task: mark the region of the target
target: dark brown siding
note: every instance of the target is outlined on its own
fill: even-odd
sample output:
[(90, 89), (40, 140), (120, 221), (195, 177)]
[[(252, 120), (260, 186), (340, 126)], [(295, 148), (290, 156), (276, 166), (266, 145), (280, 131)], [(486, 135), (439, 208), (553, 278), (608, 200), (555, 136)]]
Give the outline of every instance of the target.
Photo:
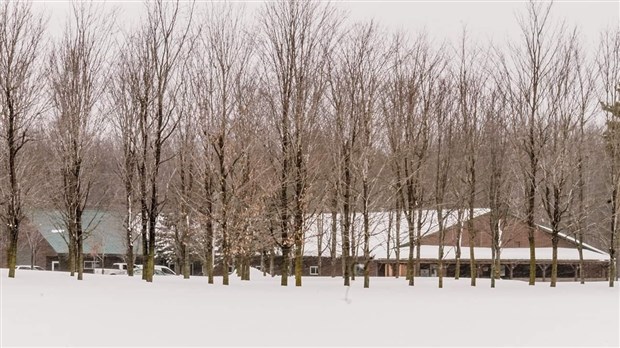
[[(520, 220), (513, 217), (508, 217), (502, 225), (502, 248), (525, 248), (529, 247), (527, 225)], [(474, 219), (474, 229), (476, 236), (474, 246), (479, 247), (486, 247), (490, 248), (492, 244), (489, 219), (489, 214), (485, 214)], [(551, 234), (547, 232), (537, 229), (535, 233), (535, 239), (536, 247), (551, 247)], [(452, 226), (446, 230), (445, 245), (456, 245), (457, 226)], [(422, 245), (439, 245), (439, 236), (437, 232), (433, 234), (422, 238)], [(461, 241), (461, 247), (469, 247), (469, 232), (465, 223), (464, 223)], [(558, 247), (575, 248), (574, 244), (564, 239), (560, 239)]]

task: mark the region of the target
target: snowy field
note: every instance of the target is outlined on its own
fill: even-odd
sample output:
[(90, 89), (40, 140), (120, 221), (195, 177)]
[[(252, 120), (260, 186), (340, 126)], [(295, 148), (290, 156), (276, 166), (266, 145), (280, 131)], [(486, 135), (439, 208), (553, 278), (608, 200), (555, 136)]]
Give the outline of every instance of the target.
[(232, 276), (229, 287), (220, 286), (221, 278), (216, 278), (217, 285), (209, 285), (202, 276), (184, 280), (180, 277), (158, 276), (151, 285), (133, 277), (85, 274), (85, 281), (78, 281), (61, 272), (19, 271), (16, 279), (8, 279), (6, 269), (0, 270), (1, 305), (1, 346), (327, 346), (620, 346), (620, 298), (618, 288), (609, 288), (605, 282), (581, 284), (562, 281), (555, 290), (545, 282), (532, 287), (521, 281), (499, 281), (497, 289), (490, 289), (488, 280), (479, 280), (479, 286), (471, 289), (468, 279), (446, 280), (444, 289), (437, 289), (437, 278), (417, 278), (415, 287), (408, 287), (404, 279), (371, 278), (371, 289), (363, 289), (361, 279), (356, 280), (347, 293), (339, 278), (305, 278), (303, 287), (279, 287), (279, 278), (263, 278), (257, 270), (249, 283)]

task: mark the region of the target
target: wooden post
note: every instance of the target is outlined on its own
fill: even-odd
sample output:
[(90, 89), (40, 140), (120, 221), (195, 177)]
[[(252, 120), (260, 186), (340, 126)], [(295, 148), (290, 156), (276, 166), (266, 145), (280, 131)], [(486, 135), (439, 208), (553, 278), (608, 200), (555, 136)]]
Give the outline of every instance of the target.
[(573, 263), (572, 267), (573, 265), (574, 275), (574, 281), (577, 282), (578, 280), (579, 269), (579, 265), (574, 265)]
[(545, 282), (546, 278), (546, 271), (549, 266), (548, 264), (540, 264), (542, 265), (538, 265), (542, 271), (542, 282)]
[(516, 266), (516, 264), (512, 263), (508, 265), (509, 271), (509, 279), (513, 279), (513, 273), (514, 269)]

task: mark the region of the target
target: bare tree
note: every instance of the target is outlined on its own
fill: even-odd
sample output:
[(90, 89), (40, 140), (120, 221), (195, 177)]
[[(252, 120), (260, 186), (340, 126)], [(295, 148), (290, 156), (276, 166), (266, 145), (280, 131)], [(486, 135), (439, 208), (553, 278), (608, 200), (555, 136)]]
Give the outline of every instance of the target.
[(190, 275), (190, 254), (191, 242), (193, 238), (194, 223), (193, 204), (193, 190), (196, 179), (196, 170), (195, 161), (197, 156), (196, 145), (196, 124), (194, 103), (190, 100), (191, 96), (188, 86), (182, 87), (176, 101), (180, 104), (177, 108), (179, 115), (179, 124), (177, 133), (177, 137), (173, 141), (176, 152), (176, 169), (175, 173), (177, 177), (175, 184), (173, 185), (179, 208), (174, 221), (175, 242), (181, 268), (184, 279), (189, 279)]
[(141, 69), (139, 73), (142, 83), (137, 95), (140, 105), (139, 128), (139, 154), (137, 164), (138, 170), (139, 193), (141, 208), (141, 217), (144, 265), (143, 278), (148, 282), (153, 282), (156, 229), (157, 220), (162, 208), (162, 201), (159, 178), (163, 161), (162, 152), (164, 146), (172, 135), (178, 123), (178, 113), (175, 112), (176, 100), (182, 80), (180, 71), (187, 66), (183, 63), (191, 46), (190, 27), (192, 22), (193, 4), (188, 10), (185, 25), (181, 23), (181, 8), (178, 2), (172, 3), (157, 1), (147, 5), (148, 14), (147, 22), (136, 36), (135, 49)]
[[(404, 123), (405, 105), (403, 101), (410, 88), (416, 86), (410, 75), (409, 64), (410, 55), (405, 38), (403, 34), (396, 34), (393, 39), (391, 50), (392, 56), (392, 62), (389, 67), (387, 80), (384, 84), (381, 105), (385, 125), (387, 129), (387, 146), (391, 152), (389, 160), (393, 178), (393, 198), (394, 214), (390, 214), (394, 232), (393, 237), (388, 238), (388, 254), (390, 242), (395, 246), (395, 278), (399, 278), (400, 274), (401, 221), (403, 200), (402, 166), (401, 162), (404, 151)], [(417, 94), (409, 92), (412, 97)]]
[(471, 286), (476, 286), (477, 268), (474, 250), (476, 235), (474, 224), (474, 211), (477, 195), (477, 163), (480, 144), (479, 114), (483, 97), (483, 89), (486, 82), (486, 78), (481, 61), (481, 54), (478, 48), (471, 49), (467, 45), (467, 36), (464, 30), (460, 50), (460, 59), (458, 81), (458, 106), (462, 131), (464, 151), (464, 170), (466, 174), (464, 181), (467, 216), (466, 222), (469, 238), (470, 282)]
[(420, 35), (415, 42), (412, 49), (407, 49), (401, 39), (397, 37), (394, 44), (394, 63), (392, 67), (392, 77), (388, 82), (387, 93), (388, 97), (387, 102), (383, 107), (384, 112), (389, 119), (386, 121), (390, 146), (395, 163), (393, 165), (396, 177), (396, 192), (400, 194), (397, 198), (406, 218), (409, 250), (407, 268), (407, 277), (410, 286), (414, 286), (414, 277), (417, 268), (414, 259), (414, 250), (418, 250), (415, 258), (419, 260), (419, 255), (423, 222), (421, 209), (424, 204), (425, 194), (423, 180), (429, 154), (432, 110), (436, 101), (436, 88), (439, 77), (446, 65), (440, 51), (433, 52), (430, 48), (425, 35)]
[(588, 99), (584, 102), (577, 69), (580, 65), (576, 60), (575, 52), (579, 49), (575, 31), (570, 37), (562, 38), (563, 43), (553, 69), (553, 82), (550, 86), (550, 97), (551, 109), (547, 116), (550, 131), (549, 140), (543, 149), (541, 158), (542, 182), (542, 203), (550, 224), (553, 251), (552, 256), (551, 287), (555, 287), (557, 280), (557, 252), (560, 230), (566, 223), (566, 218), (574, 197), (575, 189), (579, 184), (574, 178), (579, 174), (574, 171), (579, 165), (578, 161), (573, 150), (573, 145), (584, 122), (583, 111), (588, 107)]
[(489, 219), (492, 243), (491, 287), (495, 287), (495, 282), (499, 273), (502, 241), (501, 230), (507, 214), (507, 204), (508, 180), (506, 170), (508, 152), (508, 140), (506, 118), (502, 107), (506, 102), (505, 96), (500, 89), (494, 89), (489, 92), (485, 99), (483, 109), (483, 137), (484, 141), (483, 152), (486, 158), (487, 168), (486, 190), (488, 199)]
[(534, 285), (536, 276), (535, 241), (536, 217), (536, 199), (538, 188), (541, 150), (549, 135), (544, 116), (546, 111), (549, 77), (558, 45), (557, 35), (563, 28), (555, 30), (551, 27), (550, 17), (552, 4), (544, 4), (531, 1), (528, 5), (526, 14), (518, 17), (521, 33), (520, 46), (511, 45), (511, 64), (505, 64), (505, 69), (509, 71), (506, 75), (507, 90), (511, 91), (510, 104), (514, 116), (511, 128), (515, 134), (511, 137), (522, 155), (522, 172), (524, 195), (525, 199), (523, 209), (528, 229), (528, 236), (530, 252), (530, 270), (529, 285)]
[(50, 136), (55, 139), (56, 153), (59, 158), (61, 183), (60, 187), (63, 216), (69, 236), (70, 267), (72, 271), (77, 270), (79, 281), (83, 276), (83, 245), (85, 234), (82, 218), (83, 211), (89, 202), (89, 195), (94, 179), (92, 170), (93, 154), (89, 152), (95, 143), (97, 131), (101, 127), (102, 117), (97, 114), (98, 101), (102, 95), (104, 86), (104, 70), (108, 44), (106, 36), (110, 31), (113, 17), (85, 4), (74, 5), (71, 24), (67, 28), (60, 42), (55, 44), (49, 57), (48, 77), (51, 93), (53, 112)]
[(579, 254), (579, 276), (581, 284), (585, 284), (585, 269), (583, 255), (583, 245), (585, 237), (587, 233), (587, 216), (591, 208), (589, 189), (586, 179), (586, 173), (591, 157), (588, 152), (587, 147), (587, 132), (593, 111), (591, 106), (595, 93), (595, 89), (593, 65), (589, 64), (585, 58), (585, 54), (583, 48), (577, 47), (573, 53), (575, 61), (575, 68), (577, 76), (576, 89), (578, 126), (576, 137), (577, 154), (576, 155), (576, 169), (577, 173), (576, 186), (577, 195), (576, 200), (573, 200), (574, 204), (569, 209), (569, 227), (578, 243), (577, 247)]
[(267, 157), (262, 152), (259, 146), (263, 127), (261, 123), (260, 112), (256, 110), (259, 103), (258, 84), (253, 69), (247, 76), (247, 80), (237, 81), (235, 92), (238, 97), (238, 103), (237, 107), (238, 119), (235, 126), (234, 138), (239, 140), (235, 145), (235, 152), (240, 154), (240, 167), (235, 179), (232, 193), (235, 199), (233, 214), (233, 230), (237, 232), (233, 234), (232, 253), (238, 261), (241, 280), (250, 280), (250, 266), (251, 258), (259, 251), (264, 251), (270, 236), (265, 233), (267, 226), (263, 219), (267, 212), (268, 206), (264, 203), (272, 191), (267, 185), (265, 172), (268, 167), (265, 163)]
[(270, 109), (278, 136), (279, 152), (274, 160), (279, 167), (279, 202), (277, 208), (280, 233), (279, 246), (282, 252), (282, 272), (281, 285), (286, 286), (288, 282), (288, 271), (291, 250), (295, 250), (295, 274), (296, 286), (301, 286), (303, 230), (305, 196), (307, 189), (307, 151), (309, 131), (313, 125), (323, 89), (322, 72), (326, 56), (332, 45), (338, 23), (334, 7), (329, 4), (310, 2), (285, 1), (281, 2), (267, 3), (263, 9), (260, 21), (263, 35), (261, 57), (265, 70), (266, 86)]
[(23, 231), (27, 243), (27, 247), (30, 254), (30, 264), (32, 270), (36, 264), (37, 256), (41, 248), (44, 244), (45, 239), (38, 229), (29, 227)]
[(379, 106), (377, 101), (384, 73), (384, 63), (387, 59), (387, 54), (381, 46), (382, 38), (374, 21), (355, 28), (353, 42), (353, 57), (357, 59), (350, 60), (356, 65), (349, 65), (349, 75), (355, 83), (351, 83), (352, 87), (357, 89), (346, 94), (356, 98), (350, 101), (352, 114), (356, 114), (355, 118), (359, 118), (360, 140), (360, 152), (357, 165), (362, 187), (360, 196), (362, 209), (363, 231), (364, 288), (368, 288), (370, 283), (369, 275), (370, 269), (370, 242), (371, 232), (370, 210), (378, 198), (376, 193), (377, 179), (383, 170), (383, 166), (371, 166), (371, 163), (380, 163), (373, 160), (378, 142), (379, 117), (377, 117)]
[[(234, 174), (242, 164), (242, 158), (246, 152), (242, 150), (237, 152), (231, 140), (235, 126), (239, 123), (240, 117), (241, 87), (250, 75), (249, 70), (252, 48), (251, 34), (242, 27), (244, 13), (229, 5), (214, 4), (210, 10), (200, 41), (204, 57), (199, 58), (206, 67), (201, 70), (198, 84), (203, 91), (199, 104), (205, 117), (206, 134), (215, 158), (214, 177), (217, 187), (217, 204), (214, 210), (219, 232), (222, 268), (226, 271), (231, 261), (231, 242), (229, 234), (233, 216), (232, 212), (235, 189)], [(228, 272), (223, 272), (223, 284), (229, 285)]]
[(433, 106), (433, 116), (436, 121), (434, 151), (436, 156), (435, 160), (434, 187), (434, 204), (437, 218), (439, 239), (438, 244), (438, 287), (443, 289), (444, 265), (445, 227), (445, 223), (447, 216), (450, 212), (446, 212), (446, 207), (450, 206), (448, 194), (449, 188), (449, 181), (453, 159), (453, 153), (454, 141), (452, 137), (455, 125), (455, 119), (453, 107), (450, 97), (453, 86), (450, 85), (450, 81), (445, 78), (439, 81)]
[(8, 177), (0, 182), (1, 203), (5, 207), (0, 215), (7, 231), (8, 237), (7, 263), (9, 270), (8, 276), (14, 279), (17, 254), (17, 247), (21, 224), (24, 218), (24, 199), (29, 189), (23, 179), (28, 161), (24, 161), (23, 152), (24, 146), (32, 139), (30, 134), (42, 111), (39, 100), (41, 81), (38, 68), (44, 25), (42, 17), (32, 14), (30, 3), (12, 2), (4, 2), (0, 7), (0, 129), (2, 141), (0, 147), (1, 157)]
[(333, 137), (338, 143), (338, 149), (335, 153), (334, 160), (339, 176), (336, 180), (338, 186), (336, 192), (342, 194), (340, 216), (343, 266), (344, 286), (350, 286), (350, 280), (354, 278), (355, 239), (353, 226), (356, 194), (355, 185), (355, 166), (358, 161), (360, 146), (362, 115), (364, 105), (367, 101), (363, 94), (367, 83), (371, 83), (375, 81), (365, 81), (367, 71), (363, 70), (371, 48), (369, 44), (376, 31), (375, 25), (371, 23), (369, 26), (359, 25), (348, 31), (341, 41), (339, 48), (335, 50), (330, 66), (329, 97), (332, 111)]
[(141, 104), (137, 94), (143, 82), (140, 75), (140, 63), (131, 48), (131, 44), (127, 43), (120, 55), (108, 84), (109, 105), (111, 117), (111, 123), (116, 134), (120, 148), (120, 154), (117, 164), (117, 174), (121, 178), (125, 192), (124, 196), (125, 214), (123, 222), (125, 231), (124, 238), (126, 245), (126, 254), (127, 272), (129, 276), (133, 276), (135, 255), (134, 254), (134, 244), (138, 236), (136, 225), (138, 221), (138, 210), (135, 206), (136, 196), (136, 186), (138, 146), (138, 121), (140, 113)]

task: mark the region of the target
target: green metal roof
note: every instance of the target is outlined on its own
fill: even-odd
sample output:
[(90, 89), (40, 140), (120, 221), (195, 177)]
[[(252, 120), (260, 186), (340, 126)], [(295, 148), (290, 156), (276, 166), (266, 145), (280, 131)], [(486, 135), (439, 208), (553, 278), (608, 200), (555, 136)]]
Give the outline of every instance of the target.
[[(114, 254), (125, 254), (126, 248), (122, 218), (115, 213), (92, 210), (83, 211), (82, 222), (82, 227), (85, 232), (84, 249), (85, 254), (97, 253)], [(33, 226), (37, 228), (57, 254), (64, 254), (68, 253), (68, 238), (67, 229), (60, 212), (51, 210), (49, 211), (36, 211), (26, 215)]]

